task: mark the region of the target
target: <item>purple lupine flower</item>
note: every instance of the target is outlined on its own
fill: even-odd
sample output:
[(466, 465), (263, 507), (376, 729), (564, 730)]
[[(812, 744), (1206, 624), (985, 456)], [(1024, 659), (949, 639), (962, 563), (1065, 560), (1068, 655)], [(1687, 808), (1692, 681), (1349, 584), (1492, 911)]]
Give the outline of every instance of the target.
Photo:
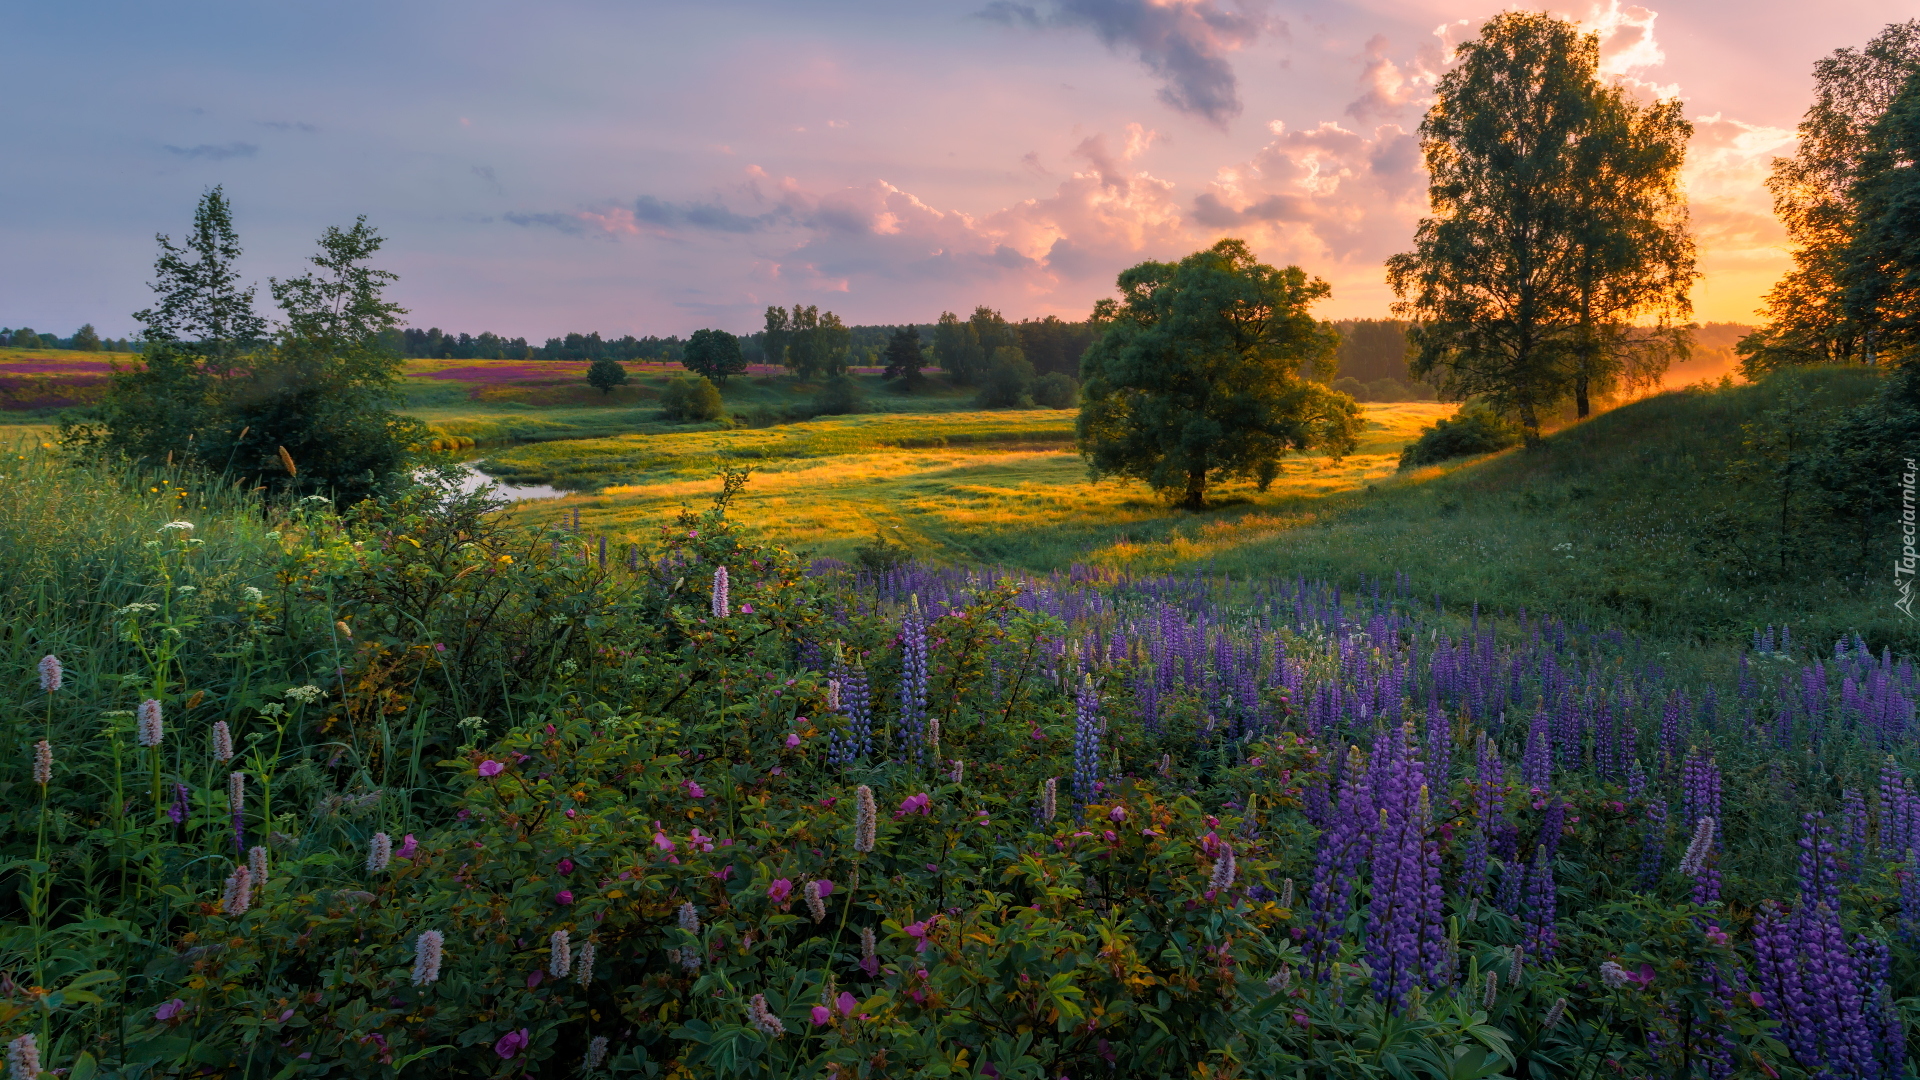
[(1636, 883), (1637, 889), (1642, 892), (1651, 891), (1659, 880), (1663, 869), (1666, 845), (1667, 807), (1665, 801), (1656, 798), (1647, 801), (1641, 856)]
[(899, 688), (899, 704), (901, 721), (916, 762), (924, 760), (926, 752), (925, 739), (929, 669), (929, 661), (926, 625), (917, 594), (909, 596), (908, 610), (903, 617), (901, 629), (902, 673)]
[(725, 619), (730, 613), (730, 586), (728, 568), (722, 565), (717, 567), (713, 575), (711, 590), (711, 613), (715, 619)]
[(1076, 713), (1073, 758), (1074, 763), (1073, 784), (1076, 801), (1085, 806), (1094, 800), (1100, 760), (1101, 744), (1099, 718), (1099, 697), (1090, 676), (1085, 676), (1076, 699)]
[(1531, 723), (1527, 742), (1521, 765), (1522, 782), (1530, 788), (1545, 791), (1551, 786), (1552, 763), (1549, 746), (1548, 717), (1543, 707), (1535, 715)]
[(1528, 954), (1544, 959), (1550, 959), (1557, 949), (1556, 914), (1556, 891), (1552, 866), (1545, 844), (1536, 847), (1536, 857), (1526, 876), (1526, 929), (1525, 940)]

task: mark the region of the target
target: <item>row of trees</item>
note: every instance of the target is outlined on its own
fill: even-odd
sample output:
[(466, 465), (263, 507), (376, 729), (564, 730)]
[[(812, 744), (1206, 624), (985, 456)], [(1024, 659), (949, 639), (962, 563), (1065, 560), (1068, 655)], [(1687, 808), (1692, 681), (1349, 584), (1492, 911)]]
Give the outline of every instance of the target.
[(830, 311), (822, 313), (817, 306), (803, 306), (796, 304), (790, 310), (775, 306), (766, 308), (764, 329), (760, 335), (760, 347), (765, 363), (783, 365), (802, 379), (843, 375), (848, 367), (852, 334), (837, 315)]
[(91, 323), (82, 325), (71, 337), (63, 339), (56, 335), (40, 334), (28, 327), (14, 329), (0, 328), (0, 346), (21, 349), (61, 349), (83, 351), (134, 351), (140, 343), (126, 339), (102, 339)]

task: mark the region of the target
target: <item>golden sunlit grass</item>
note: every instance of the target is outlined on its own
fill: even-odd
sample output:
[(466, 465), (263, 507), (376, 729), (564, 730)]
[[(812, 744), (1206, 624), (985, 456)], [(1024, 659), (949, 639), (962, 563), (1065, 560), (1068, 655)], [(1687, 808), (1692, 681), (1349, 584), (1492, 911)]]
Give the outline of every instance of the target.
[(739, 505), (739, 519), (762, 536), (824, 555), (845, 557), (880, 532), (925, 557), (986, 560), (1044, 567), (1083, 560), (1147, 570), (1190, 560), (1313, 521), (1316, 501), (1391, 477), (1402, 446), (1452, 405), (1406, 403), (1368, 406), (1360, 452), (1336, 463), (1317, 456), (1293, 457), (1265, 494), (1244, 483), (1223, 485), (1213, 496), (1222, 509), (1198, 516), (1172, 511), (1143, 485), (1123, 480), (1089, 484), (1084, 464), (1071, 447), (1073, 413), (1047, 410), (852, 416), (763, 429), (627, 436), (526, 445), (488, 458), (491, 471), (519, 483), (607, 482), (595, 493), (522, 505), (521, 513), (543, 518), (581, 512), (583, 527), (637, 540), (649, 535), (683, 504), (700, 504), (714, 491), (713, 476), (723, 461), (754, 466), (755, 474)]

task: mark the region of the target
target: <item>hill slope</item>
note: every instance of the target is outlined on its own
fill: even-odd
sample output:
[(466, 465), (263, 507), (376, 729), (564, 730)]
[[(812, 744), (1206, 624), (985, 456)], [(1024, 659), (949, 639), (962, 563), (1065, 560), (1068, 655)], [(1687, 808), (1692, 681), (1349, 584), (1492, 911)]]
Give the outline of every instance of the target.
[[(1868, 399), (1878, 384), (1877, 372), (1854, 369), (1801, 373), (1799, 391), (1780, 379), (1754, 386), (1675, 391), (1633, 403), (1548, 437), (1539, 451), (1511, 451), (1463, 464), (1420, 470), (1339, 498), (1289, 521), (1243, 514), (1188, 524), (1165, 558), (1155, 560), (1149, 546), (1118, 546), (1095, 553), (1095, 562), (1205, 564), (1236, 574), (1308, 575), (1348, 581), (1405, 572), (1417, 591), (1437, 593), (1446, 604), (1546, 611), (1597, 625), (1614, 624), (1681, 640), (1726, 641), (1767, 625), (1791, 625), (1803, 639), (1824, 641), (1856, 629), (1872, 643), (1909, 651), (1920, 643), (1915, 624), (1893, 607), (1890, 561), (1897, 553), (1895, 528), (1864, 546), (1830, 544), (1809, 553), (1802, 533), (1782, 570), (1776, 512), (1767, 489), (1734, 481), (1728, 468), (1742, 456), (1743, 425), (1763, 422), (1769, 410), (1812, 411), (1845, 407)], [(1888, 484), (1898, 484), (1898, 461), (1888, 462)]]

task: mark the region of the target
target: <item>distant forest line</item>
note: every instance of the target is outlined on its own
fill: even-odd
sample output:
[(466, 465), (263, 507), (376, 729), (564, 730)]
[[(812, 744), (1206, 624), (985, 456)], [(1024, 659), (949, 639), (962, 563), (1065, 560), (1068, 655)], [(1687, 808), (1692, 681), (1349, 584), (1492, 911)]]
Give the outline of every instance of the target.
[[(598, 333), (570, 333), (533, 347), (525, 338), (506, 338), (492, 334), (455, 334), (434, 328), (404, 330), (395, 346), (409, 358), (562, 360), (681, 361), (686, 338), (656, 336), (607, 338)], [(1360, 400), (1399, 400), (1432, 399), (1434, 391), (1414, 381), (1407, 372), (1406, 321), (1389, 319), (1330, 320), (1341, 336), (1334, 382)], [(1008, 324), (1037, 375), (1056, 372), (1078, 377), (1081, 357), (1097, 335), (1090, 321), (1070, 322), (1052, 316)], [(905, 327), (917, 331), (930, 367), (938, 323), (848, 325), (848, 365), (881, 368), (889, 337)], [(1693, 360), (1732, 364), (1736, 342), (1755, 328), (1746, 324), (1709, 322), (1694, 329)], [(763, 346), (764, 331), (739, 336), (742, 355), (748, 364), (770, 363)]]

